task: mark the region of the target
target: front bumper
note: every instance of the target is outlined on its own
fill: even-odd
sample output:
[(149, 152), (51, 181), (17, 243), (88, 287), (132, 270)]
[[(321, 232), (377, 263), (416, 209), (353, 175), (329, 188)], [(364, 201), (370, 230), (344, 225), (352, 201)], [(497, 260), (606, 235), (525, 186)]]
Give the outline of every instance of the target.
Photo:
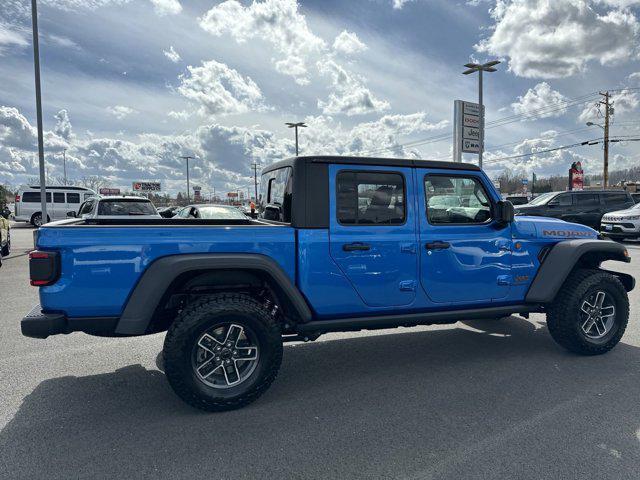
[(634, 238), (640, 237), (640, 225), (636, 225), (632, 223), (628, 222), (605, 222), (601, 222), (600, 233), (607, 236), (617, 237)]
[(21, 321), (21, 331), (23, 335), (29, 337), (43, 339), (53, 335), (66, 334), (78, 331), (98, 336), (121, 336), (115, 334), (115, 329), (118, 321), (118, 317), (101, 317), (69, 318), (65, 315), (61, 313), (43, 313), (40, 305), (36, 305)]

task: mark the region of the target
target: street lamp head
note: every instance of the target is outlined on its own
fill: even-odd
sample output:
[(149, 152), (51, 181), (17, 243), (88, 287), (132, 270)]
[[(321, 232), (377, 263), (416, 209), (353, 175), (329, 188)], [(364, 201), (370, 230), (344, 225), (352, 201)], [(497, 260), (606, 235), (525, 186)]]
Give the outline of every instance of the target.
[(285, 126), (286, 125), (289, 127), (287, 128), (303, 127), (307, 127), (307, 125), (303, 122), (291, 123), (293, 122), (285, 122)]
[(498, 60), (494, 60), (486, 63), (481, 66), (484, 68), (488, 68), (493, 67), (501, 63), (502, 62)]
[(592, 126), (596, 125), (594, 123), (589, 121), (589, 122), (586, 123), (587, 126)]
[(473, 63), (468, 63), (463, 65), (469, 69), (463, 72), (464, 75), (468, 75), (475, 72), (480, 70), (488, 72), (493, 72), (498, 71), (494, 67), (502, 62), (498, 60), (494, 60), (483, 64)]

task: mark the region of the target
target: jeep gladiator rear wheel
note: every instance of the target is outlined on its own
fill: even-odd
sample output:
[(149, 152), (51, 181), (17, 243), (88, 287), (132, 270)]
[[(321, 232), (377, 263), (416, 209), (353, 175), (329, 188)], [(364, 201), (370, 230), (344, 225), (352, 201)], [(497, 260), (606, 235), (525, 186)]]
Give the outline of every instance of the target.
[(280, 326), (276, 319), (254, 298), (243, 294), (218, 294), (201, 298), (184, 309), (175, 320), (166, 335), (163, 352), (165, 373), (169, 382), (175, 393), (192, 406), (207, 411), (221, 411), (239, 408), (255, 400), (265, 392), (277, 375), (281, 363), (283, 350)]
[(566, 281), (553, 304), (549, 307), (547, 315), (547, 326), (552, 336), (557, 343), (573, 352), (585, 355), (595, 355), (605, 353), (611, 349), (619, 342), (627, 326), (629, 314), (629, 302), (626, 290), (620, 281), (612, 274), (600, 270), (580, 269), (572, 273)]

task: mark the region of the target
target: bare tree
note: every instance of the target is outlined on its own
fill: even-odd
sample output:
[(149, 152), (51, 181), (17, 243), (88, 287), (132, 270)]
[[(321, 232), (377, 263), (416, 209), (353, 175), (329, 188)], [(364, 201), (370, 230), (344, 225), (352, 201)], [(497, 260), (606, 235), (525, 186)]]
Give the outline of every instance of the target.
[(94, 175), (91, 176), (83, 177), (79, 182), (80, 185), (86, 188), (88, 188), (96, 192), (98, 192), (100, 188), (106, 187), (110, 187), (110, 182), (106, 178)]

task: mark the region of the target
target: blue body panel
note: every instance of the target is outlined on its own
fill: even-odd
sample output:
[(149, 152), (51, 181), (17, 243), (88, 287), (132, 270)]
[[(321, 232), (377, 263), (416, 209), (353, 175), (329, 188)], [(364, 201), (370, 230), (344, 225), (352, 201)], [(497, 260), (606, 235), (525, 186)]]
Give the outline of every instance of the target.
[[(230, 226), (178, 225), (154, 226), (125, 226), (47, 225), (39, 230), (37, 249), (61, 252), (61, 278), (53, 285), (40, 288), (40, 298), (43, 312), (63, 312), (70, 317), (120, 316), (136, 284), (151, 263), (164, 256), (200, 253), (254, 253), (268, 256), (277, 262), (306, 299), (316, 319), (420, 312), (475, 307), (517, 304), (523, 301), (540, 265), (538, 256), (542, 248), (570, 238), (597, 238), (597, 233), (589, 227), (541, 217), (517, 217), (511, 225), (501, 226), (496, 223), (457, 225), (432, 225), (427, 221), (424, 185), (424, 177), (429, 169), (353, 165), (329, 165), (329, 229), (297, 229), (287, 226), (257, 225)], [(404, 176), (406, 195), (406, 222), (401, 225), (341, 225), (336, 219), (336, 174), (349, 169), (397, 172)], [(500, 197), (483, 172), (437, 169), (438, 174), (474, 176), (482, 183), (494, 203)], [(429, 251), (425, 244), (437, 240), (450, 242), (450, 249)], [(367, 251), (343, 251), (344, 244), (365, 243), (372, 247)]]
[(59, 251), (61, 255), (61, 278), (54, 285), (40, 288), (41, 305), (45, 311), (62, 312), (70, 317), (99, 316), (120, 316), (131, 292), (144, 271), (155, 259), (170, 255), (201, 253), (255, 253), (268, 256), (275, 260), (294, 282), (296, 269), (295, 232), (293, 228), (284, 226), (177, 226), (147, 227), (140, 226), (122, 227), (68, 226), (57, 227), (53, 226), (40, 228), (36, 247), (42, 250)]

